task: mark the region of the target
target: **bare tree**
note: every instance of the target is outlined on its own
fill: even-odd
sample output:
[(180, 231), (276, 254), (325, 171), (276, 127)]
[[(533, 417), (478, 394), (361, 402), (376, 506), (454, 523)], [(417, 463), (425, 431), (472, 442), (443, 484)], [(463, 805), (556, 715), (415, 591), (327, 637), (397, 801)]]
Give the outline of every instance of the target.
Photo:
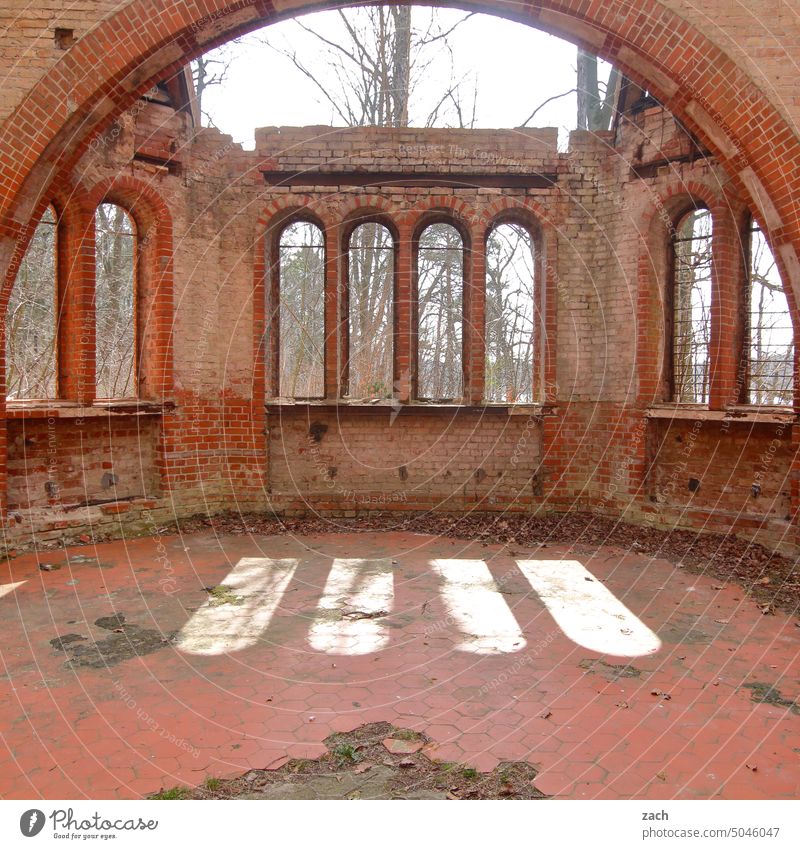
[[(293, 47), (280, 45), (268, 36), (256, 36), (257, 40), (287, 57), (294, 67), (310, 81), (331, 108), (333, 117), (348, 126), (376, 126), (407, 127), (414, 119), (427, 127), (436, 123), (461, 127), (475, 125), (476, 89), (474, 83), (468, 99), (463, 95), (472, 75), (456, 76), (451, 36), (473, 13), (466, 14), (450, 26), (443, 25), (437, 10), (413, 8), (408, 6), (371, 6), (336, 12), (342, 35), (334, 36), (329, 28), (323, 31), (298, 20), (293, 23), (319, 44), (319, 52), (302, 55)], [(427, 104), (419, 94), (424, 86), (430, 93), (431, 70), (444, 59), (449, 63), (449, 79)]]
[(198, 110), (207, 125), (211, 127), (215, 126), (212, 116), (208, 110), (204, 108), (204, 96), (208, 89), (223, 85), (228, 81), (230, 72), (236, 57), (236, 47), (241, 43), (241, 39), (235, 39), (216, 49), (201, 55), (191, 62), (191, 69), (196, 95)]
[(579, 48), (577, 56), (577, 128), (598, 132), (611, 128), (619, 85), (621, 78), (618, 69), (612, 66), (607, 84), (603, 87), (599, 81), (597, 56), (588, 53)]
[[(475, 85), (467, 96), (468, 76), (457, 78), (451, 36), (470, 14), (445, 27), (436, 10), (414, 9), (407, 6), (375, 6), (337, 12), (341, 38), (299, 20), (293, 24), (319, 45), (319, 51), (302, 56), (295, 48), (279, 45), (263, 35), (255, 39), (286, 56), (295, 68), (311, 81), (332, 111), (333, 119), (349, 126), (407, 127), (415, 119), (426, 126), (445, 123), (461, 127), (474, 126), (477, 98)], [(349, 283), (347, 305), (348, 334), (347, 393), (351, 398), (388, 399), (393, 394), (393, 279), (394, 247), (391, 234), (382, 225), (370, 222), (355, 228), (348, 244)], [(461, 394), (460, 339), (462, 272), (451, 255), (433, 277), (423, 268), (420, 275), (430, 279), (430, 296), (438, 302), (430, 307), (438, 316), (438, 325), (431, 331), (432, 347), (423, 364), (434, 378), (436, 396)], [(299, 292), (314, 282), (299, 263), (282, 267), (281, 282), (293, 299), (308, 300)], [(430, 97), (432, 68), (440, 69), (443, 57), (450, 73), (440, 90)], [(282, 359), (296, 362), (303, 354), (289, 336), (281, 339)], [(427, 102), (419, 95), (425, 85)], [(288, 279), (295, 273), (302, 279)]]

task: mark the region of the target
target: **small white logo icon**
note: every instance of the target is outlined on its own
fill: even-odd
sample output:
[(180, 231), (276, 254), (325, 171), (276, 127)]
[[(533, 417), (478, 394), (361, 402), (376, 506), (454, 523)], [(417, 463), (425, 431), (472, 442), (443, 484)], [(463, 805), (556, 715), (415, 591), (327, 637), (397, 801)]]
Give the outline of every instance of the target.
[(45, 815), (41, 810), (35, 809), (31, 809), (22, 814), (20, 821), (20, 829), (23, 835), (30, 837), (38, 835), (44, 827), (45, 821)]

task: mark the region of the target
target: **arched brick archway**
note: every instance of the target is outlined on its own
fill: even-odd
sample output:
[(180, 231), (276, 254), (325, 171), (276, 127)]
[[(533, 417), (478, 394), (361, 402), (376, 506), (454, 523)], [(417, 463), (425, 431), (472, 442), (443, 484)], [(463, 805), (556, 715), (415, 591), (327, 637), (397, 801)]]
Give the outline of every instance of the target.
[[(800, 205), (795, 198), (800, 182), (800, 140), (775, 92), (766, 92), (765, 74), (758, 80), (743, 68), (759, 66), (759, 47), (746, 41), (737, 58), (717, 46), (751, 36), (738, 3), (717, 0), (713, 28), (688, 21), (674, 0), (617, 0), (608, 3), (583, 0), (545, 0), (529, 6), (506, 0), (486, 0), (479, 4), (457, 4), (513, 19), (567, 38), (608, 59), (651, 90), (709, 146), (750, 198), (770, 236), (793, 288), (800, 294)], [(0, 129), (0, 269), (10, 283), (29, 236), (28, 222), (47, 186), (79, 156), (92, 136), (159, 78), (180, 68), (189, 58), (235, 36), (289, 16), (342, 4), (313, 0), (203, 0), (199, 2), (134, 0), (101, 21), (86, 20), (86, 32), (35, 85)], [(715, 42), (705, 31), (714, 31)]]

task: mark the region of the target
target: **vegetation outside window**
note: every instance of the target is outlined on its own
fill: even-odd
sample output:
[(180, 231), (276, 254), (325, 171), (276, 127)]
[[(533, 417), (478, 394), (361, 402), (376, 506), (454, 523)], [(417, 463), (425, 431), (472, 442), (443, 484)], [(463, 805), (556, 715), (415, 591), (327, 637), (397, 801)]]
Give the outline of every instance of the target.
[(485, 400), (492, 402), (517, 403), (532, 403), (534, 399), (533, 380), (535, 334), (534, 265), (534, 252), (532, 236), (527, 229), (516, 224), (504, 223), (493, 228), (487, 240), (486, 253), (486, 333)]
[(370, 222), (357, 226), (350, 236), (348, 252), (347, 308), (347, 340), (346, 395), (353, 399), (390, 399), (393, 394), (394, 273), (394, 241), (389, 230), (383, 224)]
[(454, 226), (444, 223), (437, 223), (429, 226), (421, 233), (418, 244), (417, 265), (417, 397), (421, 399), (449, 401), (462, 398), (463, 393), (463, 344), (462, 340), (464, 273), (464, 244), (460, 233)]
[(321, 229), (311, 222), (299, 221), (288, 225), (282, 232), (279, 244), (280, 293), (279, 312), (279, 360), (278, 393), (284, 397), (307, 398), (324, 398), (324, 348), (325, 336), (324, 313), (325, 261), (324, 237)]
[(712, 220), (709, 210), (700, 209), (685, 213), (678, 221), (673, 235), (672, 348), (673, 401), (684, 403), (707, 404), (709, 400), (710, 370), (711, 292), (712, 264)]
[(6, 322), (6, 391), (8, 399), (51, 399), (56, 397), (56, 350), (57, 234), (56, 215), (53, 207), (48, 207), (35, 230), (28, 248), (19, 268), (8, 306)]

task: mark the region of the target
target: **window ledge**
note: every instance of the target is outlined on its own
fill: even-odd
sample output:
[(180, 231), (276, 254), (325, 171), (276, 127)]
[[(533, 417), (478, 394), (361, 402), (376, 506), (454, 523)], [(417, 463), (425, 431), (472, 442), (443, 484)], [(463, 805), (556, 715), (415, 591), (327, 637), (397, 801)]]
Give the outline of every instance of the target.
[(386, 410), (402, 414), (408, 414), (429, 412), (479, 412), (540, 417), (553, 414), (552, 407), (539, 404), (507, 404), (489, 403), (477, 404), (417, 401), (401, 403), (396, 401), (380, 399), (376, 401), (340, 399), (301, 399), (274, 398), (264, 402), (267, 411), (285, 408), (301, 408), (312, 407), (336, 409), (347, 408), (364, 411), (369, 410)]
[(96, 418), (114, 416), (157, 416), (175, 407), (172, 402), (152, 402), (135, 400), (99, 401), (87, 406), (65, 400), (41, 401), (12, 401), (6, 401), (5, 419), (47, 419), (51, 418), (70, 419)]
[(786, 424), (794, 423), (797, 417), (794, 411), (785, 407), (767, 408), (754, 406), (738, 405), (721, 410), (710, 410), (706, 407), (697, 405), (664, 404), (651, 406), (645, 410), (645, 418), (701, 421), (781, 423)]

